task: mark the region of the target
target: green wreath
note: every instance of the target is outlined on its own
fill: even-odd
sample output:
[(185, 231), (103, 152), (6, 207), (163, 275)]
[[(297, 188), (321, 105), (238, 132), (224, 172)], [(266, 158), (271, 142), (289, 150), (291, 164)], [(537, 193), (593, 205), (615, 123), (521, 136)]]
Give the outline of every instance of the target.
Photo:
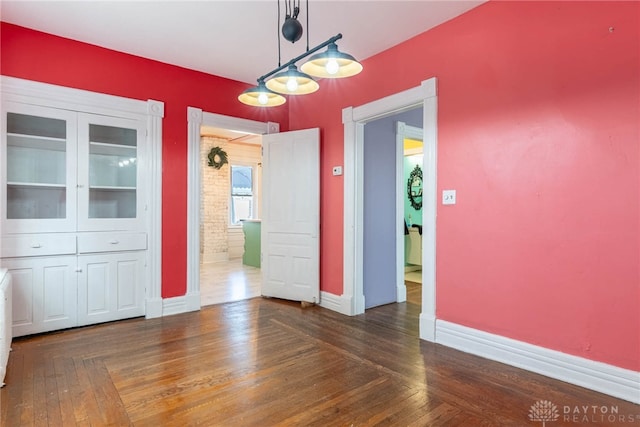
[(228, 163), (228, 157), (225, 151), (224, 151), (219, 147), (215, 147), (211, 149), (208, 155), (208, 166), (211, 166), (219, 170), (224, 164)]

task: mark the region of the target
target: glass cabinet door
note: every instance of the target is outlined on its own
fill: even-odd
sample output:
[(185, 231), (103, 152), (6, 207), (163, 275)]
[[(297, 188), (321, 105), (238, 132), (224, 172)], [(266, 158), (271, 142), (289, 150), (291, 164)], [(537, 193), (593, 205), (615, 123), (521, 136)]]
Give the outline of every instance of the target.
[(76, 191), (75, 174), (76, 152), (75, 113), (67, 111), (27, 105), (7, 103), (3, 105), (2, 154), (2, 193), (2, 215), (5, 222), (4, 233), (36, 232), (47, 231), (68, 231), (75, 229), (75, 211)]
[(82, 231), (95, 231), (105, 229), (113, 230), (134, 228), (141, 214), (141, 194), (139, 178), (140, 174), (140, 167), (139, 163), (142, 137), (144, 129), (139, 121), (95, 115), (82, 114), (79, 118), (79, 157), (78, 168), (79, 196), (78, 229)]

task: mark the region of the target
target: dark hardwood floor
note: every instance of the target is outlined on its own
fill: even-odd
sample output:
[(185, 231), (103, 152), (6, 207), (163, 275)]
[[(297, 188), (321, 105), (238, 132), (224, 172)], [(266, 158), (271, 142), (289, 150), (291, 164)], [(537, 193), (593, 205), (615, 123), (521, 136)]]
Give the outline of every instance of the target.
[(640, 417), (640, 409), (637, 405), (418, 339), (419, 306), (410, 303), (392, 304), (369, 310), (363, 315), (350, 318), (319, 307), (301, 308), (299, 304), (271, 299), (255, 299), (205, 307), (201, 311), (148, 320), (136, 319), (16, 339), (9, 361), (6, 386), (0, 390), (0, 425), (5, 426), (193, 426), (363, 426), (380, 425), (409, 426), (543, 426), (542, 422), (529, 420), (530, 409), (537, 401), (546, 400), (558, 405), (559, 419), (545, 423), (549, 427), (564, 425), (623, 425), (596, 419), (587, 423), (564, 419), (563, 406), (616, 406), (620, 414)]

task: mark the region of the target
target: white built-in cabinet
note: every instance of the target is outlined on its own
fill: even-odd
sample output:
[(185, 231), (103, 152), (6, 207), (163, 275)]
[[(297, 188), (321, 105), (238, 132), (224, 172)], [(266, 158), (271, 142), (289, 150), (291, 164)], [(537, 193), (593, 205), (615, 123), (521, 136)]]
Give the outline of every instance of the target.
[[(2, 218), (0, 264), (11, 272), (13, 287), (13, 336), (18, 336), (145, 315), (145, 297), (148, 284), (149, 210), (151, 185), (149, 122), (145, 101), (122, 102), (115, 98), (111, 109), (108, 96), (96, 106), (83, 102), (38, 97), (38, 92), (14, 90), (2, 97), (2, 139), (0, 159), (2, 169), (0, 197)], [(136, 102), (144, 104), (140, 112), (135, 111)]]

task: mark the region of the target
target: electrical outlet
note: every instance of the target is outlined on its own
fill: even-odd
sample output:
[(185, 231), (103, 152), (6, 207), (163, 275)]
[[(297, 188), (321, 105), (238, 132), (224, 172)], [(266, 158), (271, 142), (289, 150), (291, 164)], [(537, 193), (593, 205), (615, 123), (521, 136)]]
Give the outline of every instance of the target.
[(456, 190), (443, 190), (442, 200), (442, 204), (445, 205), (452, 205), (456, 204)]

